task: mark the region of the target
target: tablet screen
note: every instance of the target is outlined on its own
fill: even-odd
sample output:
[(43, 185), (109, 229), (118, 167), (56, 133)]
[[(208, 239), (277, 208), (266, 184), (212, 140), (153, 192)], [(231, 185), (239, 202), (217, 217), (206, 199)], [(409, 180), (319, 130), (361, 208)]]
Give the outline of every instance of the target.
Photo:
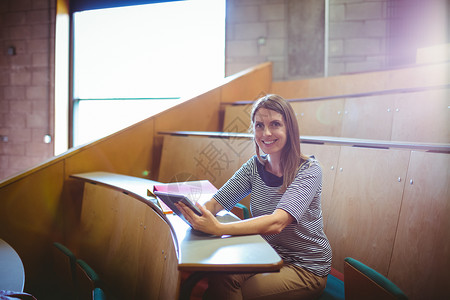
[(202, 214), (198, 207), (195, 206), (186, 196), (178, 194), (166, 193), (167, 192), (154, 191), (153, 193), (162, 201), (177, 215), (192, 227), (192, 226), (184, 217), (178, 209), (174, 204), (181, 201), (183, 203), (192, 210), (198, 215), (202, 215)]

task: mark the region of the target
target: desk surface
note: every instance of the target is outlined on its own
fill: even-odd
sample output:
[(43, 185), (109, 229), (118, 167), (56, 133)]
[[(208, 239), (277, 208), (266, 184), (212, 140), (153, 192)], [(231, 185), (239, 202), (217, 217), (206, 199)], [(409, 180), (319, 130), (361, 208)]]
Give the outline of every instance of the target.
[[(278, 271), (283, 264), (282, 260), (273, 248), (259, 235), (233, 236), (219, 237), (198, 233), (193, 230), (177, 216), (172, 214), (164, 215), (157, 205), (154, 198), (147, 196), (147, 189), (153, 190), (153, 185), (158, 184), (158, 182), (140, 178), (122, 175), (103, 172), (95, 172), (91, 173), (77, 174), (71, 176), (71, 177), (87, 181), (95, 184), (99, 183), (128, 194), (136, 198), (149, 204), (170, 226), (178, 248), (178, 269), (185, 271), (222, 271), (245, 272), (250, 271), (259, 272)], [(218, 218), (228, 218), (236, 217), (231, 214), (223, 211)]]
[[(188, 271), (220, 271), (259, 272), (278, 271), (281, 267), (283, 262), (280, 257), (270, 245), (259, 235), (231, 236), (225, 236), (219, 237), (197, 232), (191, 228), (178, 217), (175, 215), (167, 215), (175, 230), (180, 249), (179, 264), (179, 270)], [(225, 218), (230, 218), (230, 214), (222, 212), (218, 219)]]
[(19, 256), (16, 252), (8, 243), (1, 239), (0, 240), (0, 290), (7, 290), (19, 292), (23, 291), (25, 279), (25, 274), (23, 265), (21, 260)]

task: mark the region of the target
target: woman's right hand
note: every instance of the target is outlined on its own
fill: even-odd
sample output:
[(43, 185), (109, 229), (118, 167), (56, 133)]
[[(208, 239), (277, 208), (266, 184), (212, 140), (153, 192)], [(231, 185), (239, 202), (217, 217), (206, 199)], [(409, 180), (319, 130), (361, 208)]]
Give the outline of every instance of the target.
[(180, 211), (187, 220), (193, 227), (195, 229), (206, 233), (215, 235), (220, 236), (222, 235), (221, 230), (221, 224), (211, 212), (205, 207), (196, 202), (196, 206), (201, 210), (202, 215), (200, 216), (195, 213), (188, 207), (184, 204), (180, 202), (175, 204)]

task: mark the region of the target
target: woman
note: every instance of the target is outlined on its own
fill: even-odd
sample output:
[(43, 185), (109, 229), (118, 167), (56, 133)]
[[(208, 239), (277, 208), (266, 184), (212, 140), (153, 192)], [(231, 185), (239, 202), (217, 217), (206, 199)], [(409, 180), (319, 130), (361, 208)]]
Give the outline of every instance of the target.
[[(205, 297), (209, 299), (316, 299), (325, 287), (326, 279), (331, 267), (331, 247), (324, 232), (321, 208), (322, 171), (318, 162), (313, 158), (307, 157), (300, 152), (300, 144), (298, 124), (293, 110), (289, 103), (277, 95), (265, 95), (254, 104), (251, 116), (252, 128), (256, 150), (256, 155), (246, 162), (220, 190), (204, 206), (198, 205), (203, 215), (198, 216), (181, 204), (179, 208), (196, 230), (220, 236), (225, 234), (232, 235), (261, 234), (283, 259), (284, 264), (279, 273), (233, 274), (219, 274), (211, 278)], [(253, 218), (231, 223), (221, 223), (213, 216), (222, 209), (231, 210), (237, 203), (251, 193), (250, 207)]]

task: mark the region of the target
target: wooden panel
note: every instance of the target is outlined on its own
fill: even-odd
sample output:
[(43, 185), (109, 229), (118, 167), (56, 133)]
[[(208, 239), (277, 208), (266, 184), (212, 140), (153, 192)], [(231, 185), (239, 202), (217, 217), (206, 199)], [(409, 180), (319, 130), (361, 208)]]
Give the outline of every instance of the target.
[(342, 118), (342, 114), (344, 106), (344, 99), (336, 99), (332, 100), (310, 101), (295, 102), (291, 104), (297, 116), (299, 123), (300, 131), (300, 135), (334, 136), (340, 136)]
[(416, 63), (419, 64), (433, 63), (440, 62), (450, 61), (450, 43), (446, 43), (448, 44), (441, 44), (417, 49), (416, 59)]
[(440, 89), (414, 93), (400, 94), (396, 97), (392, 131), (392, 140), (399, 141), (405, 141), (429, 143), (450, 143), (450, 89)]
[(188, 130), (211, 131), (217, 131), (219, 127), (219, 113), (218, 113), (220, 106), (220, 93), (221, 89), (218, 88), (191, 99), (168, 110), (163, 113), (159, 114), (154, 117), (155, 121), (155, 131), (176, 130)]
[(378, 96), (355, 98), (347, 98), (345, 102), (345, 107), (342, 125), (342, 132), (338, 136), (352, 138), (384, 140), (390, 140), (391, 136), (393, 113), (393, 95), (384, 95), (382, 96)]
[(387, 273), (394, 240), (410, 152), (399, 150), (387, 150), (360, 148), (341, 147), (339, 162), (332, 195), (333, 201), (328, 207), (333, 213), (329, 215), (327, 225), (327, 232), (333, 251), (333, 266), (343, 273), (343, 261), (345, 257), (350, 256), (372, 267), (385, 276)]
[(344, 286), (345, 300), (362, 300), (360, 299), (368, 300), (398, 300), (403, 298), (398, 297), (385, 289), (390, 284), (381, 284), (384, 278), (379, 278), (371, 272), (365, 269), (356, 268), (355, 266), (348, 263), (349, 262), (344, 262)]
[(66, 171), (67, 177), (71, 174), (81, 173), (95, 171), (105, 171), (139, 177), (152, 177), (151, 171), (154, 163), (152, 159), (153, 148), (154, 120), (148, 119), (115, 134), (109, 138), (102, 139), (79, 149), (75, 155), (66, 156)]
[(410, 160), (397, 233), (388, 275), (411, 299), (445, 299), (448, 295), (448, 284), (450, 280), (450, 226), (450, 192), (449, 188), (450, 176), (449, 170), (450, 164), (450, 154), (444, 154), (412, 151)]
[[(144, 203), (117, 191), (103, 186), (86, 183), (82, 209), (81, 224), (82, 243), (80, 247), (79, 256), (94, 268), (119, 299), (173, 299), (177, 296), (178, 276), (176, 265), (177, 259), (170, 228), (157, 213)], [(164, 291), (164, 296), (170, 296), (167, 298), (161, 297), (160, 290)]]
[(158, 181), (163, 182), (168, 182), (202, 180), (209, 180), (216, 188), (220, 188), (234, 173), (239, 167), (253, 155), (254, 149), (252, 141), (248, 139), (228, 139), (201, 137), (165, 136), (163, 146), (159, 176)]
[(58, 230), (63, 220), (59, 217), (60, 199), (63, 187), (64, 178), (63, 174), (64, 164), (59, 162), (42, 169), (1, 188), (0, 193), (0, 236), (16, 250), (22, 260), (26, 274), (25, 290), (32, 293), (39, 298), (39, 290), (53, 278), (52, 271), (49, 267), (51, 261), (52, 239), (59, 234)]
[[(341, 130), (342, 117), (344, 109), (344, 99), (334, 99), (332, 100), (308, 101), (294, 102), (290, 103), (297, 116), (300, 128), (301, 135), (334, 136), (340, 136)], [(250, 120), (252, 105), (238, 105), (234, 106), (230, 105), (225, 108), (224, 127), (224, 131), (231, 132), (247, 132), (250, 125), (251, 119)]]
[[(208, 180), (218, 189), (251, 157), (255, 155), (254, 144), (252, 140), (235, 138), (228, 139), (201, 137), (165, 136), (160, 166), (159, 177), (159, 182), (175, 182), (199, 180)], [(248, 196), (240, 202), (250, 209), (250, 197)]]
[[(137, 259), (138, 268), (137, 299), (177, 299), (178, 288), (180, 279), (178, 269), (178, 257), (174, 245), (175, 241), (169, 231), (168, 225), (163, 222), (161, 218), (157, 217), (154, 211), (149, 208), (146, 209), (144, 218), (141, 223), (139, 228), (141, 231), (141, 250)], [(157, 280), (161, 275), (161, 280), (159, 288), (159, 294), (157, 294), (154, 286), (149, 286), (149, 282), (157, 284)]]
[(380, 91), (386, 89), (389, 73), (385, 71), (386, 72), (371, 72), (355, 74), (337, 76), (321, 78), (314, 78), (309, 80), (309, 86), (308, 97), (334, 96), (339, 95), (343, 95), (367, 92)]
[(425, 65), (408, 68), (404, 68), (396, 70), (390, 71), (388, 74), (388, 81), (389, 85), (385, 89), (402, 88), (420, 87), (429, 86), (434, 86), (448, 84), (450, 83), (450, 71), (449, 73), (450, 66), (450, 62), (445, 62), (438, 64), (425, 64)]
[(251, 117), (252, 105), (228, 105), (225, 107), (225, 111), (223, 125), (223, 132), (249, 132), (249, 128), (251, 124)]
[(223, 103), (227, 103), (246, 100), (257, 100), (260, 96), (269, 92), (272, 80), (272, 63), (267, 62), (245, 71), (239, 73), (233, 76), (227, 77), (228, 83), (221, 88), (221, 100)]
[(309, 84), (309, 80), (293, 80), (291, 81), (272, 82), (270, 93), (278, 94), (279, 95), (286, 99), (296, 99), (309, 97), (308, 90)]
[(301, 149), (302, 153), (308, 155), (314, 155), (316, 159), (318, 159), (322, 167), (323, 175), (323, 182), (321, 202), (322, 207), (323, 217), (325, 232), (327, 232), (327, 228), (328, 220), (333, 213), (332, 206), (332, 195), (338, 162), (340, 151), (341, 146), (319, 145), (309, 144), (305, 144), (301, 143)]
[(288, 99), (295, 98), (321, 97), (354, 94), (396, 89), (444, 85), (450, 83), (449, 62), (444, 63), (425, 65), (386, 71), (370, 72), (329, 77), (314, 78), (272, 83), (271, 93), (276, 93)]

